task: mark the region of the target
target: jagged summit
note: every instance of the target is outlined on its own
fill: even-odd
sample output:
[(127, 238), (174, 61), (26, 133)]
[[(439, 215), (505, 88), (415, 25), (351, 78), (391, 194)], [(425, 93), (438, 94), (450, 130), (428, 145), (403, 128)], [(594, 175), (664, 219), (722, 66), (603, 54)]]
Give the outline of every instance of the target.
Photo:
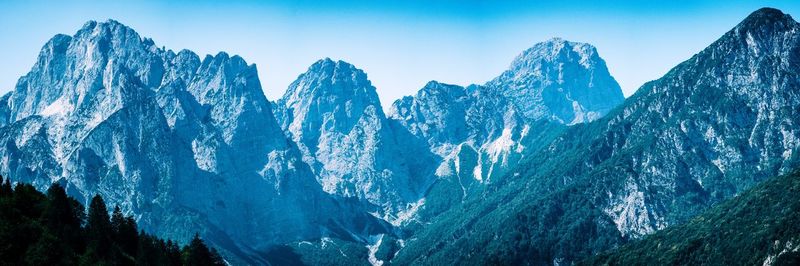
[[(339, 199), (324, 192), (317, 183), (309, 166), (301, 162), (301, 153), (282, 132), (262, 91), (256, 67), (238, 56), (222, 52), (201, 58), (189, 50), (173, 51), (155, 46), (154, 41), (142, 37), (132, 29), (116, 21), (111, 20), (104, 22), (88, 22), (72, 36), (56, 35), (43, 48), (34, 66), (18, 82), (14, 90), (0, 99), (0, 142), (5, 143), (0, 150), (0, 172), (43, 189), (56, 181), (61, 182), (72, 196), (85, 201), (97, 194), (135, 216), (144, 230), (181, 241), (196, 231), (211, 242), (243, 259), (258, 257), (257, 253), (276, 243), (338, 235), (345, 238), (357, 238), (367, 235), (373, 225), (383, 229), (382, 223), (358, 206), (345, 207)], [(247, 261), (240, 264), (264, 264), (257, 261)]]
[(322, 71), (326, 72), (335, 71), (339, 69), (346, 69), (357, 70), (363, 73), (363, 70), (356, 68), (354, 65), (342, 60), (334, 60), (328, 57), (324, 58), (316, 61), (309, 67), (308, 72), (315, 71)]
[[(710, 45), (695, 55), (690, 59), (670, 70), (666, 76), (680, 76), (689, 81), (704, 79), (720, 83), (734, 81), (741, 82), (752, 79), (761, 79), (765, 82), (772, 78), (765, 69), (769, 69), (777, 71), (791, 71), (800, 56), (795, 52), (800, 41), (800, 25), (791, 16), (773, 8), (762, 8), (752, 13), (742, 21)], [(652, 93), (649, 89), (659, 90), (665, 87), (645, 85), (633, 95), (639, 98), (643, 95)], [(751, 73), (743, 76), (740, 72), (747, 68)], [(732, 68), (733, 65), (738, 65), (738, 68)]]
[(745, 19), (737, 25), (717, 42), (718, 44), (712, 46), (719, 46), (720, 43), (724, 43), (726, 39), (737, 39), (732, 42), (742, 42), (755, 47), (763, 49), (773, 49), (772, 45), (783, 45), (779, 43), (773, 43), (774, 40), (780, 39), (793, 34), (798, 31), (798, 24), (790, 15), (786, 14), (779, 10), (771, 8), (762, 8), (752, 13)]
[(587, 122), (599, 118), (624, 100), (620, 86), (610, 74), (604, 60), (600, 58), (595, 48), (589, 44), (567, 41), (560, 38), (554, 38), (547, 41), (538, 43), (523, 52), (513, 60), (508, 70), (493, 80), (487, 83), (487, 87), (493, 87), (508, 97), (527, 118), (533, 120), (552, 120), (567, 124)]
[(275, 112), (279, 123), (289, 138), (295, 142), (303, 155), (303, 161), (310, 165), (319, 183), (326, 192), (349, 197), (356, 197), (378, 206), (377, 213), (388, 220), (395, 220), (394, 215), (419, 199), (425, 182), (424, 176), (416, 176), (411, 173), (388, 123), (376, 91), (364, 71), (347, 62), (325, 58), (314, 63), (290, 85), (283, 97), (275, 103)]
[[(535, 44), (534, 46), (524, 51), (512, 61), (511, 68), (520, 68), (530, 66), (531, 61), (540, 60), (557, 60), (561, 57), (571, 57), (576, 56), (585, 61), (587, 61), (593, 57), (597, 57), (596, 48), (590, 44), (577, 42), (568, 41), (559, 37), (555, 37), (546, 41)], [(570, 51), (574, 52), (576, 53), (570, 53)]]
[(465, 89), (462, 87), (457, 85), (444, 83), (433, 80), (426, 83), (424, 87), (417, 93), (417, 98), (423, 93), (436, 93), (457, 94), (464, 94)]
[(104, 22), (90, 21), (85, 23), (81, 29), (77, 31), (73, 37), (79, 39), (86, 39), (103, 45), (98, 48), (102, 49), (118, 47), (135, 43), (142, 43), (154, 47), (154, 42), (150, 39), (143, 38), (133, 29), (115, 20), (110, 19)]
[(116, 20), (112, 19), (108, 19), (104, 21), (88, 20), (78, 31), (88, 31), (98, 29), (117, 29), (125, 31), (133, 31), (133, 29), (123, 24)]
[(754, 28), (766, 25), (782, 24), (791, 23), (796, 23), (796, 21), (788, 14), (783, 13), (781, 10), (773, 8), (768, 7), (764, 7), (753, 12), (744, 19), (737, 27), (742, 28)]
[(370, 104), (380, 104), (376, 90), (369, 80), (366, 73), (362, 70), (349, 63), (339, 60), (335, 61), (329, 58), (324, 58), (313, 63), (306, 72), (300, 75), (297, 80), (290, 85), (281, 100), (289, 102), (301, 101), (308, 96), (326, 97), (329, 95), (334, 96), (335, 100), (348, 100), (358, 98)]

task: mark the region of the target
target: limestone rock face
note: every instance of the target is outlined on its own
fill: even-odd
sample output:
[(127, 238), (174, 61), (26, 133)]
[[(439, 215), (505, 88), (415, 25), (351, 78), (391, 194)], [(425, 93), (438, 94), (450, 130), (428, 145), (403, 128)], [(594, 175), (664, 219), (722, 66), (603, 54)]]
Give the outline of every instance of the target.
[(431, 81), (414, 96), (404, 97), (393, 104), (390, 118), (396, 121), (412, 135), (425, 141), (433, 153), (440, 157), (436, 172), (437, 177), (457, 176), (464, 181), (471, 179), (480, 182), (490, 182), (492, 177), (501, 175), (521, 159), (525, 146), (524, 141), (530, 130), (530, 126), (522, 115), (512, 103), (492, 88), (474, 85), (467, 88)]
[(640, 236), (691, 217), (710, 204), (729, 198), (766, 178), (786, 173), (797, 167), (800, 130), (800, 91), (799, 74), (800, 25), (788, 15), (773, 9), (763, 9), (755, 12), (703, 51), (674, 68), (662, 78), (644, 85), (622, 108), (605, 122), (607, 130), (605, 146), (619, 147), (618, 155), (626, 148), (648, 143), (648, 147), (623, 156), (629, 159), (631, 172), (618, 177), (626, 181), (612, 192), (605, 211), (612, 217), (623, 235)]
[[(484, 193), (467, 201), (468, 206), (443, 213), (408, 241), (392, 262), (400, 265), (421, 262), (525, 264), (569, 264), (670, 226), (685, 222), (718, 203), (734, 196), (769, 178), (795, 171), (800, 165), (800, 25), (794, 19), (778, 10), (766, 8), (756, 11), (705, 49), (672, 69), (662, 78), (646, 83), (633, 95), (603, 117), (592, 122), (573, 125), (528, 158), (533, 158), (512, 169), (513, 177)], [(437, 240), (431, 235), (448, 235), (447, 240)], [(486, 248), (486, 243), (496, 248)]]
[(430, 171), (414, 168), (416, 162), (407, 161), (422, 159), (407, 157), (393, 132), (383, 110), (375, 89), (363, 71), (346, 62), (324, 59), (315, 63), (293, 83), (289, 87), (284, 96), (276, 102), (277, 117), (286, 133), (297, 145), (302, 153), (303, 159), (311, 168), (324, 191), (336, 195), (359, 198), (377, 206), (377, 215), (391, 221), (395, 219), (396, 214), (421, 198), (431, 179)]
[(623, 101), (624, 97), (619, 85), (610, 74), (604, 60), (599, 57), (595, 47), (584, 43), (571, 42), (555, 38), (545, 42), (538, 43), (515, 58), (509, 69), (486, 85), (490, 87), (494, 87), (513, 102), (525, 117), (532, 119), (551, 119), (566, 124), (584, 123), (600, 118)]
[(387, 226), (359, 207), (323, 191), (314, 178), (312, 169), (305, 164), (297, 147), (284, 136), (261, 89), (255, 66), (247, 64), (242, 58), (221, 53), (201, 59), (191, 51), (175, 52), (156, 47), (152, 40), (142, 38), (133, 30), (115, 21), (88, 23), (73, 36), (57, 35), (44, 46), (34, 67), (18, 81), (16, 89), (0, 99), (1, 128), (0, 171), (17, 181), (31, 182), (43, 190), (53, 182), (61, 182), (71, 194), (86, 202), (95, 194), (100, 194), (112, 205), (118, 205), (126, 212), (134, 215), (142, 227), (161, 236), (182, 240), (187, 239), (196, 231), (230, 254), (255, 264), (255, 254), (276, 243), (330, 235), (354, 238), (388, 230)]

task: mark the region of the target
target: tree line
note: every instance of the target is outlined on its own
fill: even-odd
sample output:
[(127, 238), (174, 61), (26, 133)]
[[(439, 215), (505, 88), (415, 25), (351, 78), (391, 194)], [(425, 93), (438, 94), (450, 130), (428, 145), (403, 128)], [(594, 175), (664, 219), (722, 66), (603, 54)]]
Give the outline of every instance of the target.
[(139, 230), (133, 217), (124, 215), (117, 206), (110, 215), (102, 196), (97, 195), (93, 197), (87, 211), (81, 203), (67, 195), (63, 187), (55, 183), (44, 193), (39, 192), (32, 185), (19, 183), (12, 187), (10, 180), (0, 176), (0, 243), (0, 265), (192, 265), (226, 265), (216, 250), (207, 246), (200, 238), (198, 234), (185, 246), (180, 246), (176, 241), (162, 239)]

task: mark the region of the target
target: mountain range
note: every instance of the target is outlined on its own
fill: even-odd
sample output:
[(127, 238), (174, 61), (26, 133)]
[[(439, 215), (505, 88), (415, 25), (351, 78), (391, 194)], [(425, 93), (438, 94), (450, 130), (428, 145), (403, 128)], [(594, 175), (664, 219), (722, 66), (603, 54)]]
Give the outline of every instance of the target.
[(398, 99), (385, 110), (366, 72), (347, 62), (325, 58), (314, 63), (291, 84), (281, 98), (270, 102), (263, 94), (256, 66), (224, 52), (202, 58), (189, 50), (171, 51), (116, 21), (88, 22), (75, 35), (56, 35), (44, 45), (33, 67), (0, 102), (0, 173), (17, 182), (32, 184), (42, 191), (55, 182), (86, 206), (95, 193), (135, 218), (141, 228), (156, 235), (185, 242), (197, 232), (234, 264), (570, 264), (627, 244), (666, 228), (673, 231), (715, 206), (772, 177), (790, 173), (799, 166), (800, 126), (800, 24), (777, 9), (758, 9), (708, 47), (626, 98), (594, 46), (556, 38), (536, 44), (516, 57), (501, 75), (483, 84), (462, 86), (430, 81), (414, 95)]

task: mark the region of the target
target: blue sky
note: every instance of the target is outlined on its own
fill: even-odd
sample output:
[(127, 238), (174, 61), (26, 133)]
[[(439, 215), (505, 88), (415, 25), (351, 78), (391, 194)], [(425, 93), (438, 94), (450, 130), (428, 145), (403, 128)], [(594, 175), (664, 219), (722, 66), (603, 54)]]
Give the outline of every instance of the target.
[(385, 106), (401, 96), (413, 94), (429, 80), (465, 85), (473, 83), (481, 84), (500, 74), (517, 54), (539, 42), (555, 37), (593, 44), (607, 63), (611, 72), (621, 85), (627, 97), (645, 82), (659, 78), (671, 68), (704, 48), (757, 8), (768, 6), (778, 8), (789, 14), (800, 16), (800, 1), (566, 1), (205, 1), (13, 1), (0, 0), (0, 79), (0, 94), (11, 90), (19, 77), (31, 68), (42, 45), (56, 33), (74, 34), (87, 20), (115, 19), (133, 28), (143, 36), (153, 38), (156, 44), (173, 50), (190, 49), (202, 55), (223, 51), (240, 55), (250, 63), (256, 63), (265, 93), (271, 101), (280, 97), (288, 85), (313, 62), (324, 57), (345, 60), (365, 70), (377, 89)]

